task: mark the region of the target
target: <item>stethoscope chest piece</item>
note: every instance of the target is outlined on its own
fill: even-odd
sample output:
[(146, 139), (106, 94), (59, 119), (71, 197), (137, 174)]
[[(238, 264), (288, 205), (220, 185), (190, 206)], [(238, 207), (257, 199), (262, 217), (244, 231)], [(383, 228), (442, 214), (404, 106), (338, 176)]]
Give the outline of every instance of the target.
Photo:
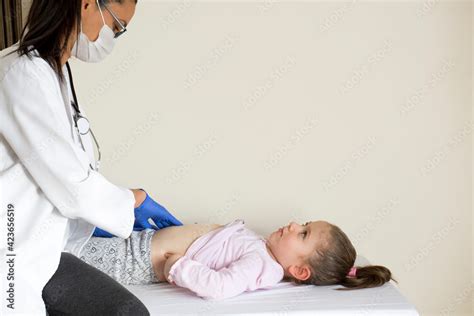
[(77, 114), (75, 115), (75, 119), (76, 125), (78, 130), (81, 135), (85, 135), (89, 132), (90, 128), (90, 124), (87, 118), (84, 117), (79, 114)]

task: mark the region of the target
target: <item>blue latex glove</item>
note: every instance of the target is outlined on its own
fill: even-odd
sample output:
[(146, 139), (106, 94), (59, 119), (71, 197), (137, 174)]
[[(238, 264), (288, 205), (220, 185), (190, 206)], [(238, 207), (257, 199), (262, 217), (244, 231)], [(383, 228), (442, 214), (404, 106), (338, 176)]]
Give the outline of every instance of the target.
[[(135, 215), (135, 220), (133, 230), (136, 231), (140, 231), (147, 228), (152, 229), (158, 230), (165, 227), (172, 226), (179, 226), (184, 225), (172, 215), (162, 206), (156, 202), (147, 194), (145, 190), (140, 189), (146, 193), (146, 197), (139, 207), (134, 209)], [(108, 238), (116, 236), (109, 233), (103, 230), (98, 227), (97, 226), (92, 236), (99, 237)], [(149, 223), (148, 220), (150, 217), (156, 225), (156, 226)]]
[(98, 227), (96, 227), (94, 231), (93, 236), (98, 237), (108, 238), (112, 237), (116, 237), (116, 236), (109, 233), (103, 230)]
[[(134, 209), (135, 213), (135, 219), (134, 230), (141, 230), (149, 228), (157, 230), (163, 228), (171, 226), (179, 226), (184, 225), (171, 214), (162, 206), (156, 202), (142, 189), (140, 189), (146, 193), (146, 198), (141, 204), (141, 205)], [(150, 224), (148, 220), (150, 217), (156, 225), (156, 226)]]
[[(92, 236), (106, 238), (116, 237), (116, 236), (111, 234), (108, 232), (103, 230), (98, 227), (96, 227), (94, 232)], [(140, 231), (144, 229), (141, 226), (137, 221), (135, 218), (134, 226), (133, 230), (136, 231)]]

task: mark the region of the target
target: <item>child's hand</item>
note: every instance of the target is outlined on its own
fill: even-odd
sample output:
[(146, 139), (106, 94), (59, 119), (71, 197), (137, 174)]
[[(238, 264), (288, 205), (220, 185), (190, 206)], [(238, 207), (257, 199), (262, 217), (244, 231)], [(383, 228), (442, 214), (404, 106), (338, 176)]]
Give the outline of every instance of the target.
[(182, 257), (182, 255), (178, 254), (172, 254), (166, 253), (168, 254), (165, 254), (166, 261), (164, 265), (164, 276), (169, 283), (174, 284), (175, 284), (174, 282), (170, 282), (168, 279), (169, 273), (172, 266), (178, 259)]

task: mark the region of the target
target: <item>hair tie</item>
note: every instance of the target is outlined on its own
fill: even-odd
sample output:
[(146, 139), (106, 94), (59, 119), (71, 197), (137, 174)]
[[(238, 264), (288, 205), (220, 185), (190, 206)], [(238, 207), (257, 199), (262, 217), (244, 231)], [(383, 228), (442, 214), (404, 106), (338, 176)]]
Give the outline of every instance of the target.
[(356, 277), (356, 271), (357, 269), (354, 265), (350, 270), (348, 274), (347, 273), (347, 277)]

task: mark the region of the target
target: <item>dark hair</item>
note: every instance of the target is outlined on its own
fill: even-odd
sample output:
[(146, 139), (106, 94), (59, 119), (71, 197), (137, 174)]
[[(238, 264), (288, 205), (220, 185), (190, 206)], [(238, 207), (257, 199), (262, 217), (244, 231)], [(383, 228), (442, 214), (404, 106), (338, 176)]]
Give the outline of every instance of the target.
[(357, 268), (355, 277), (348, 277), (347, 275), (354, 264), (357, 254), (352, 244), (346, 234), (336, 225), (330, 224), (331, 227), (325, 244), (318, 249), (307, 259), (311, 272), (311, 276), (305, 280), (301, 280), (288, 276), (283, 279), (298, 284), (329, 285), (340, 284), (344, 288), (338, 288), (335, 290), (349, 290), (367, 288), (380, 286), (387, 282), (391, 279), (398, 283), (392, 276), (390, 270), (383, 266), (377, 265), (371, 265)]
[[(67, 48), (68, 40), (75, 30), (78, 37), (80, 31), (81, 15), (81, 8), (82, 0), (33, 0), (27, 19), (20, 36), (19, 47), (13, 52), (18, 52), (20, 56), (25, 55), (31, 57), (31, 51), (36, 49), (41, 57), (53, 68), (61, 80), (63, 80), (61, 57)], [(126, 0), (99, 0), (101, 7), (106, 3), (113, 2), (123, 3)]]

